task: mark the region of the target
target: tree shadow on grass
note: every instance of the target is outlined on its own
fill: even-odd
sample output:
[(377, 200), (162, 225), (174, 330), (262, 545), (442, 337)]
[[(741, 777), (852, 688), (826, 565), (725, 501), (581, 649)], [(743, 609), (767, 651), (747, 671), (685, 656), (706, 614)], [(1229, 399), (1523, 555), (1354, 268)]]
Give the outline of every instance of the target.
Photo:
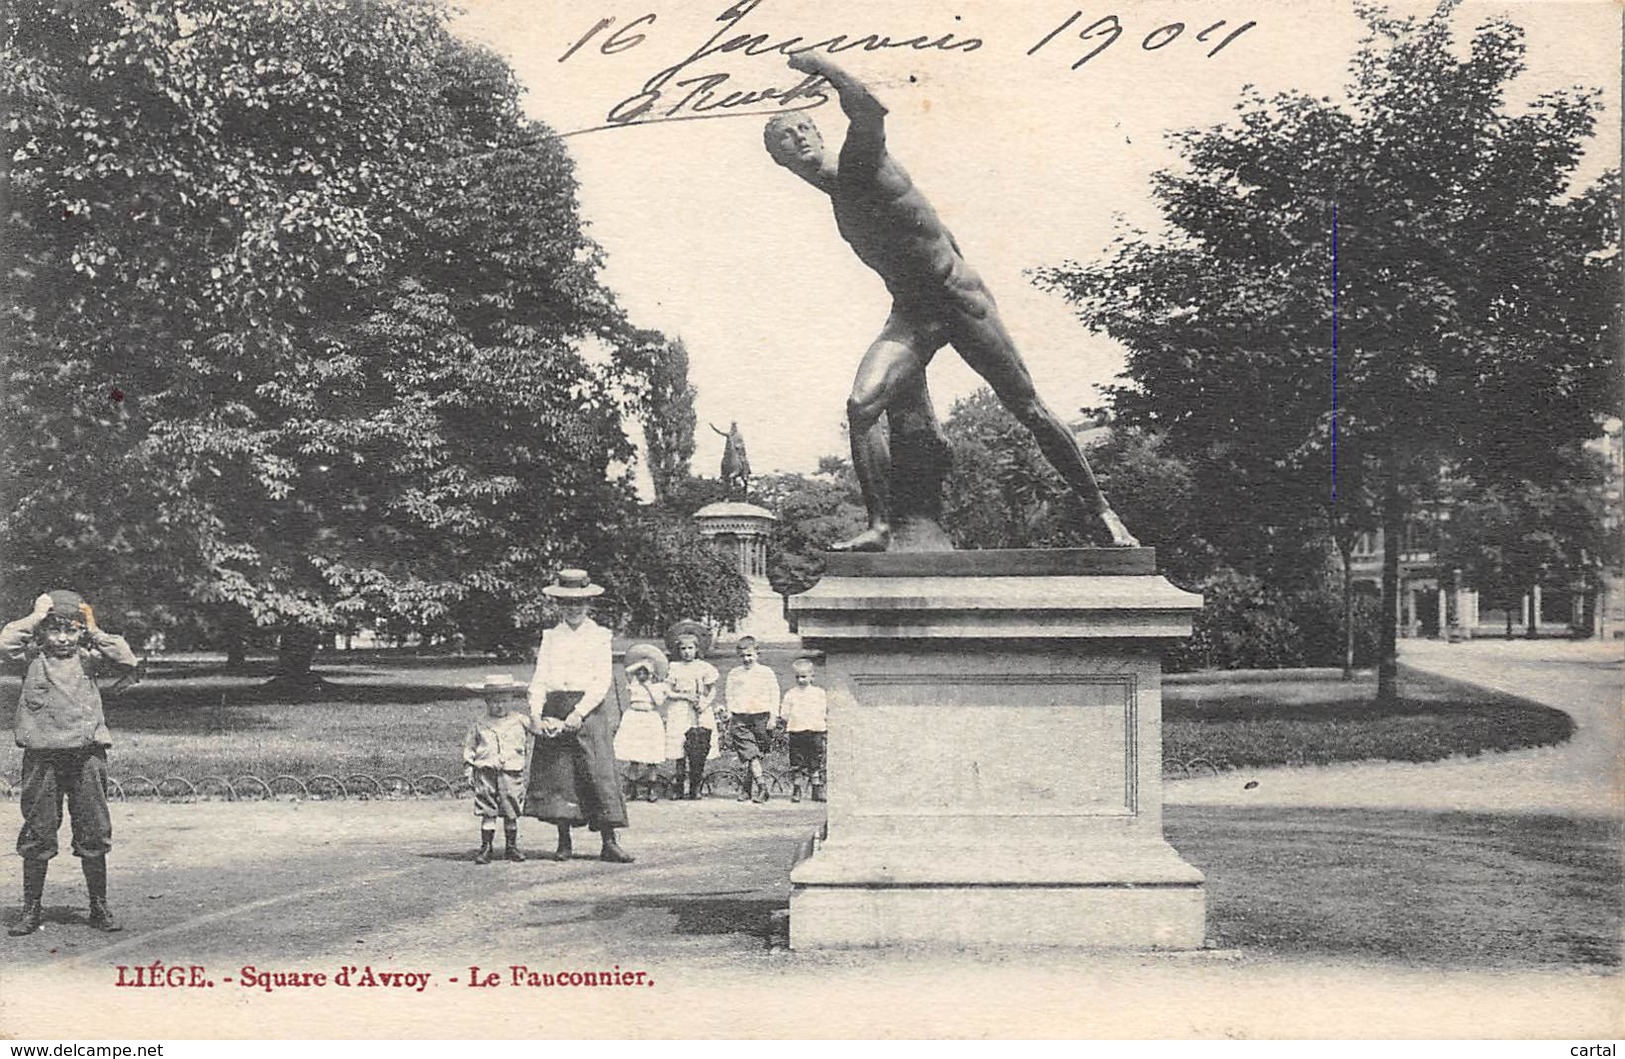
[[(104, 698), (108, 720), (115, 732), (185, 735), (219, 735), (289, 728), (288, 712), (331, 713), (336, 710), (375, 710), (386, 715), (392, 708), (443, 705), (448, 709), (474, 708), (472, 695), (453, 683), (329, 683), (319, 698), (297, 702), (267, 691), (255, 677), (202, 681), (150, 680)], [(16, 701), (18, 680), (0, 681), (0, 701)], [(277, 720), (270, 713), (274, 712), (285, 719)]]
[(1201, 759), (1226, 767), (1316, 764), (1363, 760), (1434, 761), (1457, 755), (1555, 745), (1573, 737), (1575, 721), (1565, 712), (1511, 696), (1431, 677), (1416, 677), (1405, 680), (1402, 697), (1394, 703), (1377, 703), (1369, 687), (1312, 681), (1280, 681), (1254, 684), (1192, 683), (1169, 687), (1163, 705), (1165, 760), (1173, 763)]
[[(149, 679), (105, 700), (110, 708), (115, 707), (120, 711), (167, 710), (191, 710), (226, 707), (282, 705), (298, 707), (343, 704), (371, 706), (416, 705), (437, 702), (474, 702), (473, 695), (461, 687), (461, 682), (449, 678), (438, 682), (395, 682), (327, 681), (319, 697), (306, 700), (292, 700), (264, 687), (264, 680), (250, 675), (206, 681)], [(13, 679), (0, 682), (0, 699), (15, 697), (20, 683)], [(102, 680), (104, 688), (110, 681)]]
[(1483, 716), (1488, 713), (1545, 719), (1554, 726), (1566, 721), (1570, 732), (1573, 724), (1562, 711), (1487, 691), (1448, 695), (1405, 695), (1393, 703), (1379, 703), (1373, 697), (1351, 693), (1348, 697), (1306, 702), (1283, 701), (1263, 694), (1243, 692), (1235, 694), (1203, 694), (1191, 697), (1165, 696), (1163, 710), (1164, 719), (1199, 721), (1299, 720), (1324, 722), (1359, 721), (1422, 716)]
[[(765, 944), (773, 938), (776, 928), (775, 915), (788, 909), (787, 897), (761, 896), (757, 890), (719, 893), (633, 894), (606, 898), (592, 902), (578, 915), (528, 925), (554, 927), (563, 925), (592, 923), (605, 924), (630, 918), (636, 921), (641, 914), (651, 912), (664, 913), (675, 918), (669, 933), (682, 936), (734, 936), (757, 940)], [(557, 909), (557, 904), (549, 902), (549, 909)]]

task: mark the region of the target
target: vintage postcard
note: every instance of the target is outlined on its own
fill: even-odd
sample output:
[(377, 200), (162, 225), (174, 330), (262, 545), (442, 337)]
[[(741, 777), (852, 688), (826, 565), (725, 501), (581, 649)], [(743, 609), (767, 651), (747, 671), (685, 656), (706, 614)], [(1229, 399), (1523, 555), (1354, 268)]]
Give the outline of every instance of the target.
[[(1620, 310), (1621, 8), (1605, 0), (1416, 4), (1318, 0), (615, 0), (466, 0), (455, 10), (413, 0), (66, 0), (14, 4), (8, 20), (5, 510), (3, 694), (19, 696), (14, 748), (0, 754), (0, 817), (23, 831), (0, 879), (0, 1038), (35, 1040), (645, 1038), (1533, 1038), (1604, 1042), (1623, 1034), (1621, 841)], [(139, 656), (141, 683), (112, 690)]]

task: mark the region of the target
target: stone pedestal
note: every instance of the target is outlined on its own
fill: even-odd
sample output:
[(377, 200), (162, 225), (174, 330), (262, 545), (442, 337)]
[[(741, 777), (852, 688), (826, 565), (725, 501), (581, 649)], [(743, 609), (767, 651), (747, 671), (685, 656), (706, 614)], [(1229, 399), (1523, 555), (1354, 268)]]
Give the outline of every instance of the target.
[(1204, 878), (1164, 841), (1161, 823), (1160, 652), (1164, 643), (1186, 636), (1202, 600), (1156, 576), (1150, 549), (1077, 549), (1047, 551), (832, 555), (823, 581), (791, 603), (805, 646), (825, 652), (830, 703), (828, 823), (824, 835), (811, 841), (791, 874), (791, 946), (803, 949), (911, 944), (1196, 948), (1204, 940)]

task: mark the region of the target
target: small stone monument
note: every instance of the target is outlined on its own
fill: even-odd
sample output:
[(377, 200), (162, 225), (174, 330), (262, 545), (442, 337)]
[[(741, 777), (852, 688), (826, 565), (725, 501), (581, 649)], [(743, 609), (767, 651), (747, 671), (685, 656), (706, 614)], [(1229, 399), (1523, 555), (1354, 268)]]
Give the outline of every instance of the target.
[(731, 500), (708, 504), (693, 515), (700, 536), (723, 554), (734, 556), (739, 572), (749, 581), (752, 609), (736, 626), (734, 635), (751, 635), (765, 642), (794, 642), (795, 638), (784, 619), (782, 598), (771, 586), (767, 578), (767, 540), (777, 519), (771, 511), (749, 502)]

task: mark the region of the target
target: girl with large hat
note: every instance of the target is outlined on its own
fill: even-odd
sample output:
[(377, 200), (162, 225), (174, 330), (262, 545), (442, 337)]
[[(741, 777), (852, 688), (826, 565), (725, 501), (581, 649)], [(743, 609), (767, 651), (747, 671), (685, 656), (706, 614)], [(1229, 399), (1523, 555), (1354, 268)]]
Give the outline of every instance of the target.
[(553, 860), (567, 860), (573, 855), (571, 828), (584, 824), (601, 833), (601, 860), (626, 864), (635, 859), (618, 846), (615, 831), (628, 825), (627, 814), (618, 778), (614, 750), (615, 708), (604, 701), (612, 692), (612, 633), (593, 622), (589, 615), (591, 600), (603, 592), (582, 569), (564, 569), (543, 592), (557, 603), (563, 621), (543, 634), (528, 700), (541, 732), (533, 752), (524, 813), (558, 826), (558, 844)]

